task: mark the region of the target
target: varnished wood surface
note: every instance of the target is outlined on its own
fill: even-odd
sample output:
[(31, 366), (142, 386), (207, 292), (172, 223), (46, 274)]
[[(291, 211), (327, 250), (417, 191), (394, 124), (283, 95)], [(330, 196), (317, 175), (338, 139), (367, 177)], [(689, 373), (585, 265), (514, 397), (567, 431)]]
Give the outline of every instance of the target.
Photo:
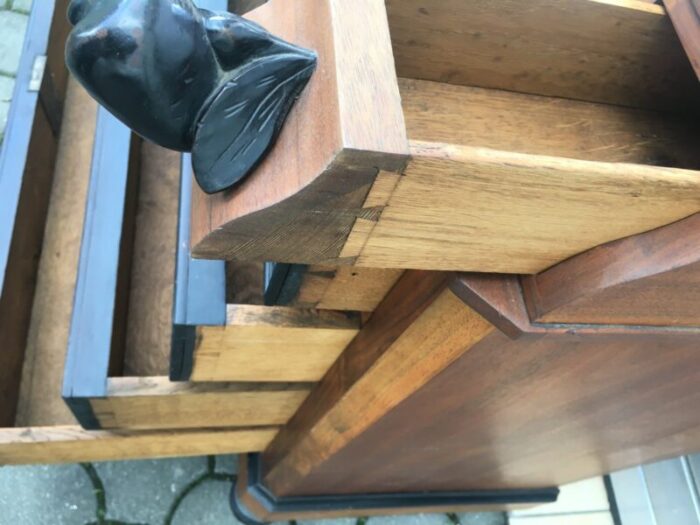
[(523, 277), (523, 283), (530, 316), (533, 320), (544, 323), (574, 323), (676, 326), (700, 326), (700, 213), (665, 227), (604, 245), (567, 260), (535, 276)]
[(690, 68), (668, 17), (660, 6), (634, 0), (497, 0), (486, 2), (475, 0), (387, 0), (387, 6), (397, 69), (400, 76), (559, 97), (610, 103), (617, 105), (686, 111), (690, 107), (697, 108), (700, 96)]
[(17, 426), (60, 424), (72, 424), (74, 419), (61, 397), (61, 388), (80, 247), (96, 120), (96, 104), (77, 82), (70, 81), (68, 87), (51, 197), (47, 216), (42, 254), (39, 264), (37, 287), (22, 372), (22, 381), (16, 421)]
[[(451, 289), (495, 325), (483, 337), (468, 344), (455, 361), (405, 399), (329, 454), (309, 454), (295, 464), (299, 470), (286, 476), (287, 484), (278, 484), (274, 476), (265, 479), (270, 488), (284, 495), (300, 495), (514, 488), (530, 488), (558, 485), (643, 463), (700, 450), (700, 417), (694, 407), (700, 402), (697, 340), (700, 330), (641, 327), (558, 325), (530, 325), (516, 277), (507, 276), (464, 274), (451, 284)], [(291, 425), (283, 429), (266, 453), (268, 471), (290, 459), (276, 454), (282, 440), (290, 441)], [(307, 420), (307, 429), (315, 428), (312, 420)], [(498, 328), (511, 325), (507, 333)], [(300, 436), (305, 430), (294, 428)]]
[(318, 381), (355, 336), (360, 328), (360, 316), (334, 312), (293, 308), (243, 305), (232, 305), (228, 307), (227, 324), (223, 327), (200, 327), (191, 378), (193, 382), (212, 381)]
[[(339, 0), (302, 0), (291, 3), (281, 0), (273, 0), (251, 13), (251, 18), (284, 39), (316, 51), (319, 56), (319, 65), (308, 86), (292, 110), (279, 138), (269, 155), (247, 180), (232, 191), (213, 196), (196, 192), (193, 199), (192, 245), (195, 256), (295, 262), (321, 262), (337, 257), (379, 169), (396, 170), (404, 164), (407, 147), (384, 6), (382, 0), (366, 0), (350, 3)], [(382, 106), (382, 112), (366, 111), (372, 106)]]
[(695, 119), (652, 111), (551, 97), (535, 96), (493, 89), (487, 89), (400, 78), (399, 84), (408, 134), (411, 140), (448, 143), (489, 148), (500, 150), (605, 162), (622, 162), (692, 169), (700, 169), (700, 130)]
[(687, 56), (697, 76), (700, 78), (700, 4), (695, 0), (664, 0), (663, 3), (667, 12), (671, 19), (684, 48)]
[(288, 384), (218, 384), (170, 383), (167, 377), (148, 378), (110, 378), (108, 386), (107, 397), (90, 399), (90, 404), (103, 429), (139, 430), (269, 426), (285, 424), (309, 393), (310, 385), (302, 383)]
[(252, 452), (262, 450), (278, 431), (276, 427), (247, 429), (195, 430), (137, 432), (87, 431), (77, 426), (3, 429), (0, 433), (0, 465), (73, 463), (89, 461), (117, 461), (133, 459), (144, 459)]
[(605, 242), (652, 229), (691, 215), (700, 209), (700, 173), (694, 171), (638, 165), (586, 161), (435, 143), (411, 142), (411, 149), (414, 156), (392, 195), (356, 262), (360, 266), (395, 268), (423, 268), (514, 273), (537, 273), (564, 259)]
[(264, 482), (278, 497), (296, 492), (296, 487), (327, 458), (331, 457), (451, 363), (472, 343), (484, 337), (491, 328), (490, 324), (473, 311), (461, 307), (463, 303), (447, 288), (450, 275), (425, 272), (407, 272), (390, 292), (361, 331), (314, 389), (310, 396), (264, 453)]

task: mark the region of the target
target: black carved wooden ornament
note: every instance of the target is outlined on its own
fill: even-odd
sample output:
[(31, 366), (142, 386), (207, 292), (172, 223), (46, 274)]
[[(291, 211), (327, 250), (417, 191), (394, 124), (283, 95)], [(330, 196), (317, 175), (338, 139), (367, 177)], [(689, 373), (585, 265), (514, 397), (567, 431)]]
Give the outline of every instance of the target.
[(316, 66), (316, 53), (288, 43), (270, 34), (257, 24), (230, 13), (215, 13), (196, 7), (191, 0), (71, 0), (68, 11), (69, 19), (74, 26), (67, 43), (66, 62), (72, 73), (97, 100), (134, 131), (161, 146), (180, 151), (191, 151), (196, 180), (205, 192), (212, 193), (230, 188), (254, 169), (274, 143), (294, 102), (309, 80)]

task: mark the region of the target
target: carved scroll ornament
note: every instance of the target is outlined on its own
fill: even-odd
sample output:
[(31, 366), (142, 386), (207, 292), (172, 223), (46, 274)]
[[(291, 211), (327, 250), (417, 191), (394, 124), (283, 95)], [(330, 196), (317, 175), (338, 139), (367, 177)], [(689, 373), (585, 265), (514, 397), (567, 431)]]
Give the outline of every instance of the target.
[(97, 100), (134, 131), (161, 146), (180, 151), (191, 151), (195, 176), (201, 188), (208, 194), (225, 190), (244, 178), (264, 157), (273, 144), (294, 102), (313, 74), (317, 60), (315, 53), (290, 44), (270, 34), (257, 24), (230, 13), (216, 13), (197, 8), (191, 0), (72, 0), (67, 14), (74, 27), (67, 42), (66, 61), (71, 72)]

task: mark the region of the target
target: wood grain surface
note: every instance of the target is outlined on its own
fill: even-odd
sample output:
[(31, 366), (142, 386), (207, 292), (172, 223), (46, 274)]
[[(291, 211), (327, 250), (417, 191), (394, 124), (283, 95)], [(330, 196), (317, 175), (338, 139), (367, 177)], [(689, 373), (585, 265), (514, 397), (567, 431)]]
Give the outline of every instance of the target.
[(326, 459), (336, 453), (451, 363), (473, 342), (480, 340), (492, 329), (490, 324), (463, 304), (447, 287), (449, 275), (426, 272), (406, 272), (390, 292), (361, 331), (333, 365), (306, 401), (264, 453), (264, 483), (277, 496), (288, 495)]
[(3, 429), (0, 433), (0, 465), (49, 464), (95, 461), (120, 461), (132, 459), (145, 459), (253, 452), (262, 450), (278, 431), (276, 427), (245, 429), (195, 430), (132, 432), (87, 431), (77, 426), (65, 426)]
[(362, 215), (362, 206), (378, 170), (398, 171), (406, 164), (407, 144), (383, 0), (360, 0), (350, 3), (340, 0), (301, 0), (291, 3), (284, 0), (273, 0), (251, 13), (251, 18), (284, 39), (316, 51), (319, 56), (319, 67), (293, 109), (275, 146), (259, 167), (239, 187), (211, 197), (197, 191), (193, 197), (192, 226), (193, 255), (200, 257), (288, 262), (322, 262), (336, 259), (356, 218)]
[(129, 289), (128, 319), (126, 326), (126, 350), (124, 360), (124, 374), (132, 376), (149, 376), (168, 375), (171, 346), (173, 287), (175, 272), (175, 259), (180, 177), (180, 154), (160, 147), (145, 141), (142, 146), (139, 182), (136, 192), (135, 232), (132, 253)]
[(411, 140), (447, 143), (490, 148), (499, 150), (604, 162), (622, 162), (692, 169), (700, 169), (700, 130), (695, 119), (652, 111), (551, 97), (535, 96), (494, 89), (487, 89), (400, 78), (399, 85), (408, 134)]
[[(365, 413), (349, 422), (335, 418), (338, 434), (329, 446), (315, 418), (300, 419), (314, 400), (326, 414), (339, 410), (343, 403), (337, 401), (330, 407), (316, 397), (321, 391), (315, 391), (265, 452), (266, 484), (275, 495), (294, 496), (306, 495), (514, 488), (532, 488), (558, 485), (643, 463), (696, 451), (700, 445), (700, 417), (695, 409), (700, 398), (697, 386), (700, 376), (696, 345), (700, 329), (625, 327), (581, 327), (577, 325), (536, 326), (529, 323), (516, 277), (463, 273), (450, 287), (497, 327), (466, 344), (457, 358), (425, 384), (364, 427)], [(316, 449), (307, 449), (305, 455), (281, 454), (285, 443), (296, 451), (307, 430), (313, 432)], [(506, 334), (497, 328), (506, 322), (517, 328)], [(364, 384), (371, 396), (383, 390)], [(343, 440), (348, 431), (360, 427), (360, 431)]]
[(700, 78), (700, 4), (695, 0), (662, 0), (668, 14), (671, 19), (688, 58), (698, 78)]
[[(17, 426), (60, 424), (72, 424), (74, 419), (61, 397), (63, 372), (73, 301), (95, 130), (97, 105), (77, 82), (71, 80), (68, 86), (53, 183), (38, 274), (37, 287), (22, 372), (22, 381), (16, 421)], [(12, 426), (11, 421), (3, 426)]]
[(309, 393), (310, 385), (305, 383), (285, 384), (218, 384), (171, 383), (167, 377), (146, 378), (109, 378), (107, 397), (90, 399), (90, 404), (103, 429), (139, 430), (267, 426), (285, 424)]
[(693, 74), (669, 19), (662, 7), (634, 0), (499, 0), (485, 2), (478, 0), (386, 0), (394, 52), (399, 76), (512, 91), (654, 109), (697, 110), (700, 97)]
[(530, 316), (535, 322), (550, 323), (624, 324), (631, 325), (684, 326), (700, 327), (700, 215), (696, 214), (679, 222), (645, 233), (603, 245), (561, 263), (537, 275), (523, 278), (524, 293)]
[(327, 311), (306, 310), (282, 307), (234, 305), (228, 307), (227, 325), (223, 327), (200, 327), (195, 351), (191, 380), (195, 382), (218, 381), (318, 381), (358, 332), (360, 325), (360, 316)]

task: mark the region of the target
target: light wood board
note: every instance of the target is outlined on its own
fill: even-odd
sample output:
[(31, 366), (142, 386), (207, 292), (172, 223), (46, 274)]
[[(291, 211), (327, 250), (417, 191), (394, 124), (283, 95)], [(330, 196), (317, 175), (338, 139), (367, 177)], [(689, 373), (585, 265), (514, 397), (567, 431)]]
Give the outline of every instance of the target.
[(318, 381), (359, 331), (360, 321), (357, 315), (336, 312), (277, 307), (233, 305), (228, 307), (228, 319), (226, 327), (200, 327), (198, 343), (195, 351), (191, 381)]
[(661, 226), (700, 211), (700, 172), (629, 164), (592, 162), (433, 143), (412, 142), (413, 158), (380, 218), (356, 263), (360, 266), (395, 268), (419, 267), (444, 270), (482, 271), (512, 273), (536, 273), (564, 259), (600, 244)]

